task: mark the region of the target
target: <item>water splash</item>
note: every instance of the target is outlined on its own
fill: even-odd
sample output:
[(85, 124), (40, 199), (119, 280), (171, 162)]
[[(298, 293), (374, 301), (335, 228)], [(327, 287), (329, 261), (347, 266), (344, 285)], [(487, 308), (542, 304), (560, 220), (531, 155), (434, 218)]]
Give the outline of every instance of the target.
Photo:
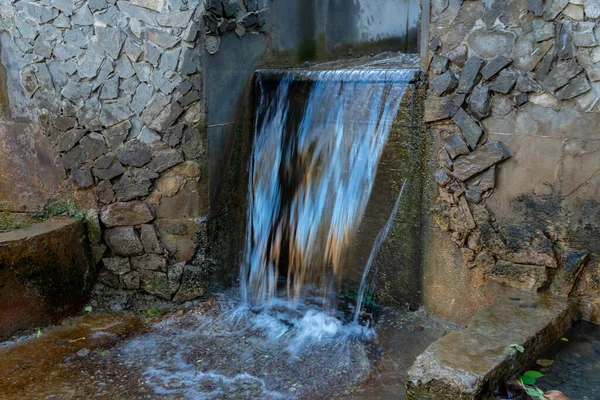
[[(407, 70), (337, 70), (333, 71), (308, 71), (303, 82), (295, 81), (292, 74), (284, 76), (274, 90), (270, 90), (272, 82), (258, 75), (257, 82), (259, 99), (255, 122), (255, 137), (250, 163), (246, 249), (240, 277), (243, 301), (253, 305), (269, 305), (278, 297), (296, 301), (312, 296), (320, 299), (322, 308), (332, 310), (335, 306), (335, 289), (343, 272), (348, 249), (362, 220), (373, 187), (378, 164), (406, 87), (414, 72)], [(282, 295), (278, 288), (279, 282), (286, 288)], [(323, 325), (323, 333), (331, 327)]]
[(354, 315), (353, 322), (357, 323), (362, 310), (362, 306), (366, 289), (367, 278), (374, 260), (393, 223), (394, 222), (406, 183), (406, 178), (402, 185), (401, 189), (389, 218), (384, 226), (380, 231), (377, 236), (364, 269), (360, 285), (357, 293), (358, 293), (357, 301)]

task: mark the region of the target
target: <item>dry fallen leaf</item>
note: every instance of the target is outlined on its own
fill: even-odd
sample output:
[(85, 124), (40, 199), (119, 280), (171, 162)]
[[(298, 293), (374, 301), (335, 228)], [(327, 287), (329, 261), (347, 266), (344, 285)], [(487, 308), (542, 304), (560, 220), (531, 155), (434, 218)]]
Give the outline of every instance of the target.
[(549, 390), (544, 393), (544, 397), (549, 400), (569, 400), (569, 399), (563, 392), (556, 390)]
[(543, 367), (547, 367), (552, 365), (554, 361), (552, 360), (543, 359), (539, 359), (535, 362), (539, 365)]

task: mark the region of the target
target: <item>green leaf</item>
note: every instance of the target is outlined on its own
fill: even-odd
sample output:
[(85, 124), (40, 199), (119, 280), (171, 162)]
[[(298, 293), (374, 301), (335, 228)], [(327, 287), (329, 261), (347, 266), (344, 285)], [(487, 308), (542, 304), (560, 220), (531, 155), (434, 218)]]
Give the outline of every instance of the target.
[(569, 342), (569, 339), (565, 338), (567, 337), (562, 337), (560, 340), (564, 342)]
[(153, 317), (159, 314), (160, 313), (158, 309), (154, 308), (147, 310), (147, 314), (149, 317)]
[(545, 375), (542, 373), (537, 371), (531, 370), (527, 371), (522, 375), (531, 378), (537, 379), (542, 377)]
[(535, 384), (536, 380), (535, 378), (525, 376), (521, 376), (518, 380), (522, 382), (525, 385), (531, 385)]
[(92, 306), (86, 306), (85, 308), (84, 306), (84, 311), (90, 313), (92, 312), (93, 308)]
[(42, 333), (40, 329), (38, 327), (36, 334), (36, 338), (40, 338), (42, 335)]
[(518, 352), (523, 353), (524, 351), (524, 347), (518, 344), (511, 344), (510, 347), (516, 349)]
[(524, 386), (523, 388), (526, 393), (530, 396), (535, 397), (539, 399), (545, 399), (543, 395), (544, 393), (543, 391), (538, 388), (534, 386)]

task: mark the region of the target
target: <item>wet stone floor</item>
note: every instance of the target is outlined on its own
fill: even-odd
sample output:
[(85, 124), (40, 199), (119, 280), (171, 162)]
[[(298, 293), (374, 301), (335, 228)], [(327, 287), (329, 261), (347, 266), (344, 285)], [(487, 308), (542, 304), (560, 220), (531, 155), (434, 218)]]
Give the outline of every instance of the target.
[(551, 366), (539, 370), (546, 375), (536, 381), (536, 385), (544, 390), (560, 390), (572, 400), (600, 400), (600, 325), (589, 323), (591, 322), (579, 321), (563, 336), (569, 341), (559, 340), (544, 353), (542, 358), (554, 361)]
[(125, 313), (94, 313), (71, 318), (58, 325), (0, 344), (0, 400), (43, 399), (303, 399), (349, 398), (356, 399), (403, 399), (406, 372), (418, 354), (432, 342), (451, 330), (461, 328), (416, 312), (412, 313), (384, 310), (374, 331), (350, 325), (341, 325), (339, 321), (318, 312), (273, 307), (268, 313), (242, 309), (230, 300), (212, 299), (192, 308), (158, 315), (152, 318)]

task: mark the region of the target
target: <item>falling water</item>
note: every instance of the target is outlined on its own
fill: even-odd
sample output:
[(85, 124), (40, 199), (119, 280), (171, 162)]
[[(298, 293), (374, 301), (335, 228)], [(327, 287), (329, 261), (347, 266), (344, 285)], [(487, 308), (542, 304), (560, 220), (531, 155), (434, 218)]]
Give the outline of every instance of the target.
[(395, 219), (406, 182), (406, 178), (402, 185), (401, 189), (389, 218), (383, 228), (381, 229), (376, 238), (364, 269), (360, 285), (358, 290), (358, 294), (353, 322), (357, 323), (361, 312), (367, 283), (367, 278), (373, 262)]
[[(348, 249), (362, 220), (373, 186), (380, 158), (412, 71), (404, 70), (336, 70), (306, 72), (307, 81), (297, 82), (291, 73), (280, 78), (275, 90), (270, 90), (268, 76), (259, 75), (257, 79), (258, 103), (255, 121), (255, 135), (250, 162), (247, 227), (245, 255), (240, 278), (243, 301), (256, 306), (272, 303), (276, 299), (300, 300), (317, 299), (327, 310), (335, 306), (335, 290), (343, 272)], [(308, 87), (307, 99), (298, 100)]]

